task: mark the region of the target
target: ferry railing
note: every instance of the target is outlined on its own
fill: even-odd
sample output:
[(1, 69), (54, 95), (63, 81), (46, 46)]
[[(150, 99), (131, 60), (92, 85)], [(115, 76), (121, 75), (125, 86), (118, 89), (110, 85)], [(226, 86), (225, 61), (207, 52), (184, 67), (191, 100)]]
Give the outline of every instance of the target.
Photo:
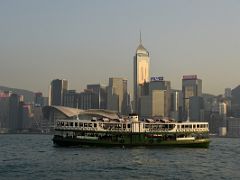
[(207, 128), (196, 128), (194, 129), (190, 128), (186, 129), (180, 128), (181, 129), (176, 129), (176, 132), (200, 132), (209, 131), (209, 129)]
[(129, 129), (125, 128), (126, 129), (121, 128), (111, 128), (95, 127), (82, 127), (66, 126), (58, 126), (54, 128), (57, 130), (73, 130), (88, 131), (98, 131), (113, 132), (131, 132), (131, 128), (127, 128)]
[[(131, 128), (119, 128), (113, 127), (109, 128), (99, 127), (84, 127), (66, 126), (57, 126), (56, 125), (55, 130), (72, 130), (89, 131), (96, 131), (113, 132), (131, 132)], [(181, 129), (175, 128), (172, 129), (168, 128), (165, 129), (161, 128), (146, 128), (145, 127), (144, 132), (200, 132), (209, 131), (209, 129), (207, 128), (186, 128), (188, 129), (180, 128)]]

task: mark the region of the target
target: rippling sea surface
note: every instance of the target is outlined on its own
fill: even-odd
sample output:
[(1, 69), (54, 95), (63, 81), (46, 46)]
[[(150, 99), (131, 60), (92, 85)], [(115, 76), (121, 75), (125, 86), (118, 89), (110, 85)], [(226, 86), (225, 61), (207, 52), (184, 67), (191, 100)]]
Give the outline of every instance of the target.
[(0, 179), (91, 179), (240, 179), (240, 139), (218, 138), (213, 138), (209, 148), (208, 149), (184, 148), (125, 148), (127, 149), (117, 148), (69, 147), (70, 148), (55, 147), (52, 143), (52, 135), (37, 135), (10, 134), (6, 135), (0, 135)]

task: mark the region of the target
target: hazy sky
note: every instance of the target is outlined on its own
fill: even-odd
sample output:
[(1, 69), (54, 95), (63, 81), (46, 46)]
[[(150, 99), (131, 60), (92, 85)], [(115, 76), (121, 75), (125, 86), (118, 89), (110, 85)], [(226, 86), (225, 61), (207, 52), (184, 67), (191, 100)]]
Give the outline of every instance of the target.
[(133, 57), (139, 42), (139, 32), (141, 28), (143, 44), (150, 53), (150, 76), (164, 76), (166, 80), (170, 80), (173, 88), (181, 89), (181, 75), (196, 74), (203, 80), (203, 91), (215, 94), (223, 93), (225, 87), (233, 88), (240, 84), (240, 0), (201, 0), (197, 1), (185, 0), (108, 0), (22, 0), (0, 0), (0, 85), (26, 89), (36, 91), (42, 91), (46, 96), (51, 79), (62, 78), (68, 79), (70, 89), (82, 90), (89, 83), (101, 83), (107, 85), (109, 77), (123, 77), (128, 79), (129, 88), (132, 92), (133, 72)]

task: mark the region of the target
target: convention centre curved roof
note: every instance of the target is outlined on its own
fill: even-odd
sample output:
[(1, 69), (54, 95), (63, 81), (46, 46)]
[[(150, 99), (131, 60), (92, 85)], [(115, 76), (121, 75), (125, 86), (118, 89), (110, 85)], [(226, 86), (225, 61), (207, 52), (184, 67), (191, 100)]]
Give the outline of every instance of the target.
[(91, 109), (85, 110), (73, 108), (62, 106), (46, 106), (44, 107), (43, 108), (43, 113), (45, 118), (49, 118), (50, 112), (58, 111), (59, 112), (63, 114), (67, 117), (69, 118), (80, 115), (90, 115), (94, 117), (95, 116), (100, 116), (111, 119), (118, 119), (120, 118), (116, 111), (112, 111), (100, 109)]

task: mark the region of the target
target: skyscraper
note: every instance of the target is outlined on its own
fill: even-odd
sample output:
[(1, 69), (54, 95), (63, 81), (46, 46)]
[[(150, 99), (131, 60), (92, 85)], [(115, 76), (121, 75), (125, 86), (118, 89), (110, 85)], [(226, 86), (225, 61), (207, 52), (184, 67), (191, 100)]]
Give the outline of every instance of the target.
[(182, 83), (183, 101), (183, 113), (184, 119), (187, 119), (189, 112), (189, 101), (190, 97), (195, 96), (202, 96), (202, 80), (197, 78), (197, 75), (184, 75), (182, 79)]
[[(161, 96), (165, 97), (160, 100), (165, 103), (163, 103), (164, 109), (164, 116), (168, 116), (168, 117), (170, 116), (171, 100), (171, 85), (170, 81), (165, 81), (163, 77), (158, 77), (157, 79), (153, 79), (157, 77), (153, 77), (152, 79), (151, 77), (151, 82), (149, 84), (149, 90), (150, 94), (155, 90), (159, 90), (163, 91), (163, 95)], [(156, 109), (158, 108), (157, 106)]]
[(225, 96), (225, 98), (229, 98), (230, 99), (232, 97), (231, 92), (232, 92), (231, 88), (225, 88), (224, 98)]
[(199, 96), (193, 96), (189, 98), (189, 117), (191, 121), (204, 121), (204, 102), (203, 97)]
[(82, 91), (78, 96), (78, 101), (77, 99), (78, 104), (78, 108), (83, 109), (98, 109), (98, 107), (96, 107), (98, 100), (98, 95), (93, 92), (93, 90), (85, 89), (83, 93)]
[(129, 113), (127, 111), (129, 108), (128, 99), (127, 84), (127, 80), (125, 80), (122, 78), (109, 78), (109, 84), (107, 92), (107, 109), (116, 111), (120, 113), (125, 115)]
[(141, 95), (141, 87), (139, 87), (145, 83), (143, 82), (149, 82), (149, 63), (150, 59), (149, 57), (149, 53), (144, 47), (142, 44), (141, 37), (141, 33), (140, 36), (140, 43), (136, 51), (136, 53), (134, 57), (134, 111), (137, 113), (139, 113), (139, 99)]
[(97, 103), (94, 105), (95, 109), (106, 109), (107, 107), (107, 96), (106, 87), (104, 86), (99, 85), (101, 84), (88, 84), (87, 87), (88, 90), (92, 90), (92, 92), (96, 94), (96, 98), (97, 98), (95, 102)]
[(182, 108), (183, 104), (182, 91), (176, 90), (171, 90), (171, 112), (170, 116), (171, 118), (176, 120), (178, 121), (182, 120)]
[(35, 92), (35, 102), (34, 100), (35, 106), (38, 106), (43, 107), (44, 105), (44, 101), (43, 94), (41, 92), (37, 92), (36, 94)]
[(20, 96), (16, 94), (11, 94), (9, 101), (9, 121), (8, 128), (12, 130), (15, 130), (20, 129), (22, 123), (20, 119), (19, 121), (19, 110)]
[(9, 100), (12, 93), (8, 91), (2, 92), (0, 90), (0, 128), (5, 128), (9, 127), (9, 101), (11, 100)]
[(75, 91), (77, 90), (67, 90), (64, 94), (64, 106), (69, 107), (76, 108), (77, 106), (77, 98), (79, 94)]
[(68, 81), (64, 79), (56, 79), (52, 81), (50, 86), (49, 99), (49, 105), (54, 105), (59, 106), (64, 105), (64, 94), (68, 89)]
[(232, 88), (231, 94), (232, 98), (231, 99), (232, 112), (231, 116), (236, 117), (238, 117), (239, 119), (240, 115), (240, 85), (238, 85), (238, 86), (233, 89)]
[(140, 111), (139, 114), (143, 117), (151, 117), (155, 116), (162, 117), (170, 116), (171, 101), (171, 97), (170, 95), (171, 85), (170, 81), (165, 81), (164, 82), (163, 77), (153, 77), (152, 76), (151, 81), (152, 82), (146, 83), (142, 86), (141, 85), (141, 89), (142, 93), (140, 98), (139, 96), (139, 107)]

